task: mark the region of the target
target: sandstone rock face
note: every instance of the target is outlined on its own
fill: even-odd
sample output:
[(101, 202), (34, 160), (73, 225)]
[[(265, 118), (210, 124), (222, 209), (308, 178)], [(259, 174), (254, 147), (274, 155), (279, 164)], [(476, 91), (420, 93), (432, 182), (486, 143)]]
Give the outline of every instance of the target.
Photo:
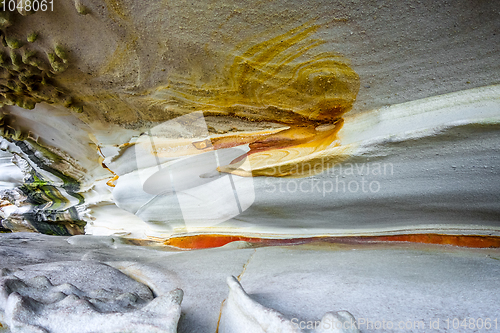
[(11, 11), (9, 0), (1, 12), (0, 145), (0, 231), (32, 231), (58, 235), (112, 235), (150, 242), (162, 242), (175, 235), (234, 234), (255, 237), (295, 238), (318, 236), (375, 235), (423, 233), (498, 235), (498, 183), (499, 71), (498, 4), (491, 2), (438, 4), (429, 0), (416, 4), (314, 1), (258, 2), (251, 7), (240, 1), (155, 3), (128, 1), (70, 0), (47, 4), (46, 10), (21, 8)]
[(15, 270), (3, 269), (0, 285), (0, 309), (5, 322), (13, 333), (54, 332), (153, 332), (176, 333), (180, 311), (180, 304), (182, 300), (182, 290), (177, 289), (165, 295), (153, 296), (152, 292), (147, 286), (137, 282), (112, 267), (96, 262), (83, 261), (83, 262), (68, 261), (37, 265), (24, 266)]
[(347, 333), (358, 333), (360, 332), (355, 318), (348, 311), (329, 312), (323, 316), (322, 320), (310, 321), (307, 323), (301, 322), (296, 318), (289, 320), (282, 314), (272, 309), (267, 308), (256, 302), (249, 297), (235, 277), (229, 277), (227, 281), (229, 288), (229, 296), (225, 301), (222, 309), (220, 323), (218, 327), (218, 331), (228, 333), (234, 332), (251, 333), (298, 333), (303, 332), (306, 327), (308, 332), (328, 333), (326, 332)]
[(354, 332), (373, 333), (382, 331), (416, 333), (428, 330), (440, 333), (453, 332), (453, 318), (469, 318), (471, 327), (486, 326), (492, 331), (497, 326), (499, 294), (500, 252), (498, 248), (477, 249), (406, 243), (377, 244), (373, 243), (334, 244), (327, 242), (289, 246), (259, 247), (254, 245), (241, 248), (235, 246), (189, 251), (128, 245), (119, 237), (80, 235), (70, 237), (45, 235), (36, 233), (9, 233), (0, 235), (0, 332), (176, 332), (180, 333), (203, 332), (325, 332)]

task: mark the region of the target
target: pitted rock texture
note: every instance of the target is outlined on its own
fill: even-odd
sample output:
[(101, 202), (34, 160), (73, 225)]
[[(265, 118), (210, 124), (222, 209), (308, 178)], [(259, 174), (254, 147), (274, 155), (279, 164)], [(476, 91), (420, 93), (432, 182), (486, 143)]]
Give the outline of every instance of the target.
[(183, 295), (182, 290), (177, 289), (155, 298), (149, 287), (132, 279), (116, 269), (101, 263), (90, 261), (68, 261), (26, 266), (15, 269), (2, 269), (0, 281), (0, 308), (4, 313), (4, 319), (13, 333), (24, 333), (45, 332), (55, 333), (86, 332), (122, 332), (126, 331), (147, 333), (152, 332), (171, 333), (175, 332), (180, 314), (180, 305)]

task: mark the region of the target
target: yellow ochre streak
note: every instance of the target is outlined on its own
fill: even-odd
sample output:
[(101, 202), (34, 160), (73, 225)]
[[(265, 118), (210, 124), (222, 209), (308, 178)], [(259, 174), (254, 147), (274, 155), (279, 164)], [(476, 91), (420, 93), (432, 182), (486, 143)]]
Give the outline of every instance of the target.
[[(218, 116), (233, 117), (252, 122), (272, 122), (284, 125), (283, 130), (266, 134), (261, 133), (251, 133), (217, 136), (211, 138), (214, 148), (225, 148), (248, 143), (251, 151), (247, 154), (252, 170), (230, 165), (220, 168), (224, 172), (229, 172), (245, 176), (307, 176), (311, 170), (304, 172), (296, 164), (318, 161), (338, 162), (348, 155), (348, 147), (341, 147), (337, 139), (337, 134), (343, 124), (342, 115), (351, 109), (359, 89), (359, 77), (349, 65), (345, 58), (332, 52), (312, 53), (325, 42), (311, 37), (321, 26), (306, 23), (283, 34), (254, 45), (243, 51), (235, 52), (225, 67), (224, 77), (213, 82), (202, 84), (195, 84), (182, 77), (171, 77), (169, 85), (160, 87), (146, 98), (151, 106), (161, 105), (174, 114), (182, 114), (195, 111), (202, 111), (207, 116)], [(322, 167), (314, 169), (317, 173), (322, 171)]]

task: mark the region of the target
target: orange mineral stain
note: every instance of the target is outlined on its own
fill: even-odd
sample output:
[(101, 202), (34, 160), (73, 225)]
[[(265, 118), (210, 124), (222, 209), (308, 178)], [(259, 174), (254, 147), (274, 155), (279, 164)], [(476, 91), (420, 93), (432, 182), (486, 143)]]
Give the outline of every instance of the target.
[(99, 161), (101, 165), (101, 167), (105, 169), (111, 173), (112, 175), (113, 173), (113, 178), (112, 178), (106, 182), (106, 185), (110, 187), (114, 187), (117, 186), (113, 183), (120, 177), (117, 174), (107, 167), (107, 166), (104, 162), (105, 157), (104, 156), (100, 147), (97, 144), (97, 150), (99, 155)]
[[(152, 109), (160, 107), (174, 115), (178, 115), (200, 111), (206, 116), (232, 118), (240, 122), (267, 122), (283, 126), (282, 130), (252, 133), (213, 136), (210, 143), (197, 142), (196, 149), (203, 149), (212, 145), (216, 149), (227, 148), (249, 143), (250, 151), (248, 155), (253, 170), (243, 170), (230, 165), (219, 170), (246, 176), (305, 176), (295, 171), (292, 164), (305, 159), (312, 154), (339, 146), (337, 135), (343, 123), (342, 116), (353, 107), (359, 88), (359, 76), (349, 65), (348, 60), (337, 53), (317, 50), (319, 46), (326, 42), (312, 37), (322, 26), (308, 22), (284, 33), (251, 45), (241, 45), (228, 56), (221, 72), (210, 81), (202, 82), (192, 76), (170, 75), (168, 85), (159, 87), (142, 97)], [(274, 174), (265, 167), (269, 165), (287, 165), (286, 171)], [(328, 151), (333, 156), (341, 156), (341, 150)]]
[(307, 244), (312, 244), (318, 242), (324, 242), (344, 244), (376, 243), (397, 242), (405, 242), (456, 246), (460, 247), (479, 248), (500, 248), (500, 237), (496, 236), (468, 235), (419, 234), (378, 236), (359, 236), (337, 237), (319, 237), (279, 239), (251, 237), (231, 235), (213, 234), (172, 237), (165, 241), (164, 245), (186, 250), (211, 248), (223, 246), (235, 241), (244, 241), (257, 246), (277, 246)]
[(117, 175), (116, 175), (114, 177), (107, 182), (106, 181), (106, 185), (111, 186), (109, 187), (114, 187), (117, 186), (113, 183), (117, 180), (118, 180), (119, 176)]

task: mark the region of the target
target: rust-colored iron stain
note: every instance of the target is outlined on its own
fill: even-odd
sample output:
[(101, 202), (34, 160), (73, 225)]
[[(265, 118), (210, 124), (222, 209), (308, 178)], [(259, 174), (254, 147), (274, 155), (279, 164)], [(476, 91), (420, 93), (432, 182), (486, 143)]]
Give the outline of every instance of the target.
[(118, 180), (119, 176), (115, 174), (115, 176), (107, 182), (106, 183), (107, 186), (113, 187), (117, 186), (113, 183), (117, 180)]
[(263, 240), (259, 238), (253, 238), (241, 236), (219, 235), (213, 234), (209, 235), (184, 236), (178, 237), (173, 237), (166, 240), (164, 244), (170, 246), (183, 249), (198, 249), (219, 247), (235, 241), (242, 241), (254, 243), (259, 243)]
[(323, 149), (337, 139), (337, 135), (343, 124), (343, 119), (338, 119), (332, 125), (332, 129), (324, 132), (318, 132), (315, 128), (322, 124), (317, 122), (305, 121), (298, 125), (292, 125), (288, 128), (273, 134), (265, 135), (260, 134), (255, 136), (249, 135), (241, 135), (214, 137), (212, 140), (214, 148), (219, 149), (228, 148), (248, 143), (251, 150), (249, 154), (275, 149), (281, 149), (294, 146), (310, 146), (319, 149)]
[[(206, 116), (216, 117), (221, 116), (248, 122), (269, 122), (283, 126), (283, 130), (254, 133), (242, 133), (212, 137), (210, 142), (201, 141), (195, 143), (195, 147), (201, 150), (211, 147), (219, 149), (249, 144), (250, 151), (247, 155), (252, 165), (251, 169), (239, 168), (238, 160), (219, 170), (245, 176), (303, 176), (292, 164), (297, 164), (297, 159), (306, 159), (313, 154), (338, 145), (337, 134), (343, 124), (342, 116), (352, 108), (359, 90), (359, 76), (350, 66), (348, 60), (337, 53), (321, 51), (319, 47), (327, 42), (312, 37), (322, 27), (310, 21), (281, 34), (267, 39), (252, 39), (252, 43), (244, 43), (226, 59), (219, 76), (206, 82), (197, 80), (195, 75), (189, 77), (170, 75), (168, 85), (159, 87), (144, 97), (152, 111), (156, 106), (179, 114), (200, 111)], [(283, 166), (278, 173), (269, 165)]]
[(342, 243), (347, 244), (382, 242), (406, 242), (445, 245), (450, 245), (462, 247), (479, 248), (500, 248), (500, 237), (496, 236), (468, 235), (419, 234), (376, 236), (357, 236), (335, 237), (318, 237), (287, 239), (274, 239), (251, 237), (216, 234), (206, 234), (202, 235), (173, 237), (164, 242), (163, 244), (181, 249), (201, 249), (219, 247), (237, 241), (243, 241), (251, 243), (258, 246), (274, 246), (297, 245), (318, 242)]
[(374, 241), (389, 241), (410, 242), (430, 244), (452, 245), (461, 247), (482, 248), (500, 248), (500, 237), (496, 236), (465, 235), (453, 235), (431, 234), (410, 234), (406, 235), (379, 236)]
[(216, 333), (219, 333), (219, 329), (221, 317), (222, 317), (222, 312), (226, 299), (224, 299), (221, 304), (218, 318), (216, 330)]
[(98, 146), (97, 145), (97, 150), (100, 156), (99, 157), (99, 161), (101, 165), (101, 167), (107, 170), (111, 173), (113, 174), (113, 178), (106, 182), (106, 185), (110, 187), (114, 187), (117, 186), (113, 183), (120, 177), (110, 169), (107, 166), (104, 162), (105, 157), (104, 156), (100, 147)]

